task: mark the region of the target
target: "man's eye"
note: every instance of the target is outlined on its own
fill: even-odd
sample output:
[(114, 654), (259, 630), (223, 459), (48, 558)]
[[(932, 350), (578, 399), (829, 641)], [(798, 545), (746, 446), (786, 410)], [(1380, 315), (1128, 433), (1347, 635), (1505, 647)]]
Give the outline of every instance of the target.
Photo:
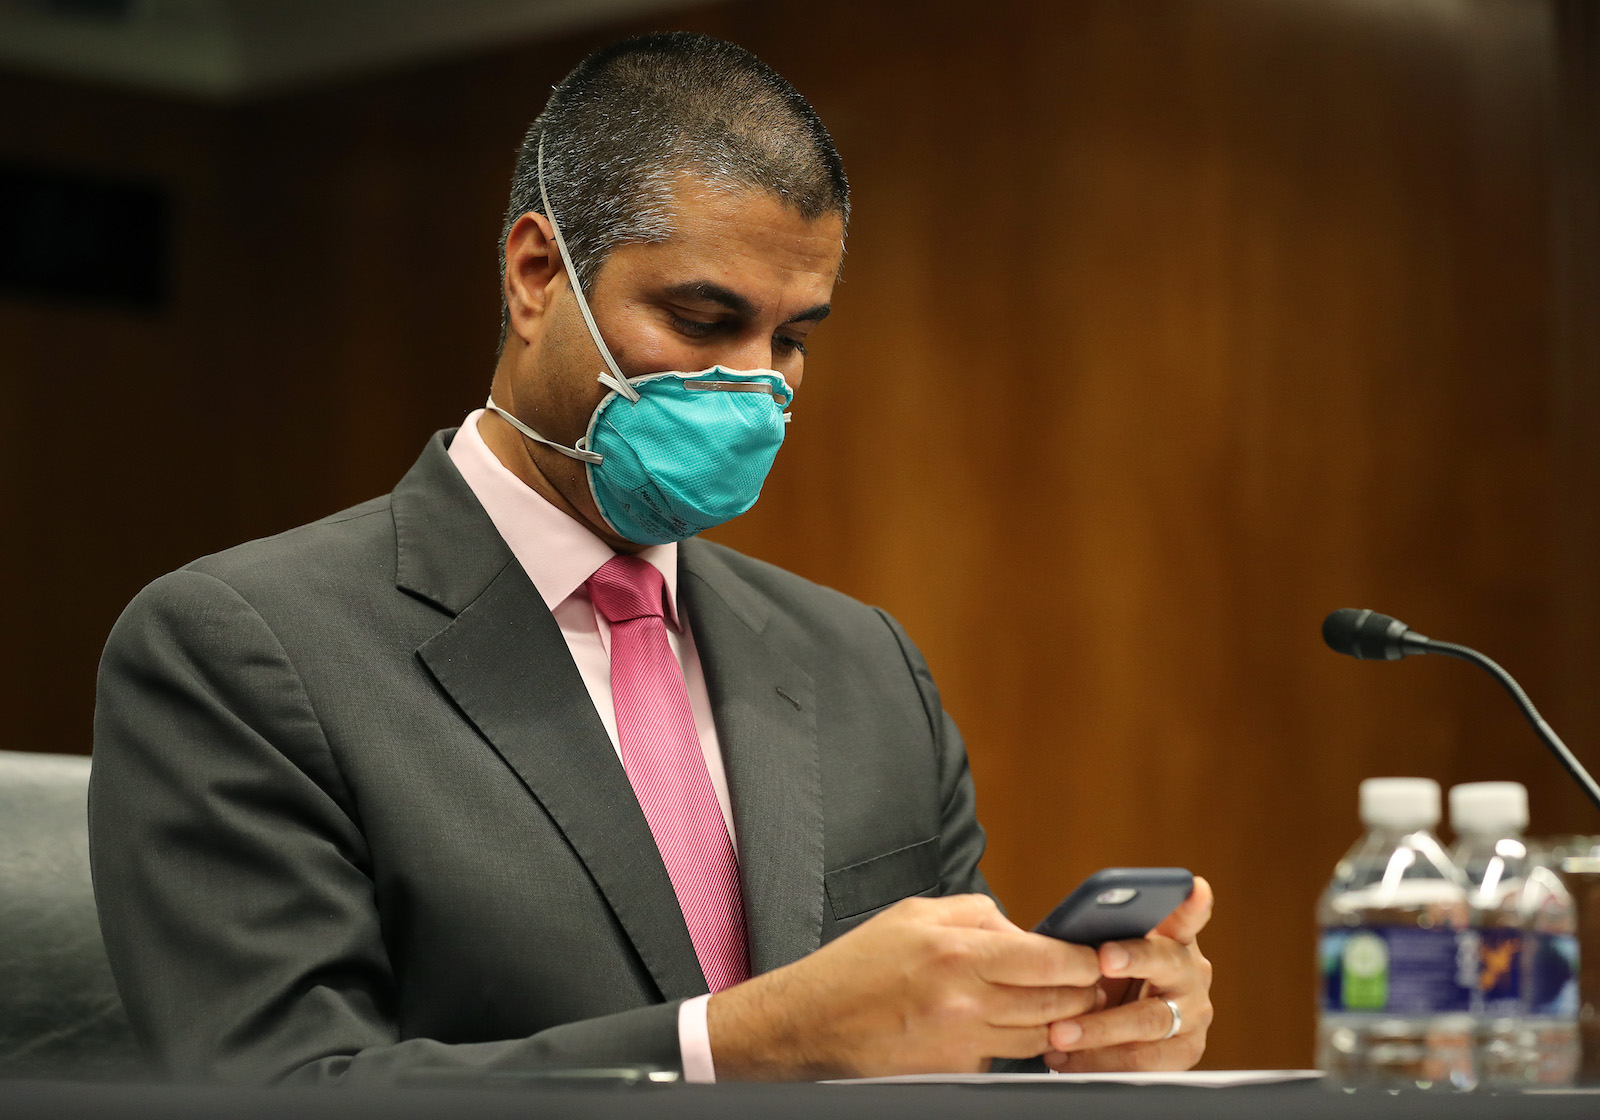
[(694, 338), (704, 338), (709, 336), (721, 325), (721, 321), (703, 321), (688, 319), (673, 314), (672, 319), (672, 326), (681, 333)]
[(807, 352), (805, 344), (799, 339), (781, 335), (774, 335), (775, 348), (792, 354), (797, 353), (804, 356)]

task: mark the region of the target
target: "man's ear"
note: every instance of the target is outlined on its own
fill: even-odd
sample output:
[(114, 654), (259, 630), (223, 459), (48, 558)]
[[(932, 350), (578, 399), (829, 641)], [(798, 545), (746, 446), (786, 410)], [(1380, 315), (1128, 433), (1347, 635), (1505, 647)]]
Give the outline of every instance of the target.
[(517, 219), (507, 236), (505, 273), (503, 279), (509, 331), (530, 344), (541, 330), (558, 280), (567, 273), (548, 218), (541, 214), (529, 211)]

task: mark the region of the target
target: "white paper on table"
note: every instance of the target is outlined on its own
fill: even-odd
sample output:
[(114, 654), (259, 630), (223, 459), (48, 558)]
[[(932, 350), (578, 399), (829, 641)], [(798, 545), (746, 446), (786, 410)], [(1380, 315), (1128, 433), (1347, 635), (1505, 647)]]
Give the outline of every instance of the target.
[(1006, 1084), (1026, 1084), (1161, 1085), (1218, 1088), (1279, 1083), (1317, 1079), (1325, 1076), (1320, 1070), (1207, 1070), (1203, 1071), (1127, 1073), (1004, 1073), (988, 1074), (966, 1073), (920, 1074), (834, 1080), (823, 1083), (851, 1085), (876, 1084), (959, 1084), (963, 1085)]

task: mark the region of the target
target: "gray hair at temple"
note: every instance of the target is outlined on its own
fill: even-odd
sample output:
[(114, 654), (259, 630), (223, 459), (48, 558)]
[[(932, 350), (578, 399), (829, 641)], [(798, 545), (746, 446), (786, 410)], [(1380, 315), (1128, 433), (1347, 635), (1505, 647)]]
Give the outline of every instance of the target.
[[(515, 222), (526, 212), (545, 213), (538, 182), (538, 152), (543, 139), (545, 188), (572, 259), (568, 264), (587, 294), (609, 253), (620, 244), (660, 242), (673, 233), (672, 198), (679, 176), (688, 171), (715, 187), (764, 189), (809, 220), (834, 212), (849, 222), (849, 188), (840, 156), (818, 115), (793, 86), (750, 52), (725, 41), (694, 33), (670, 32), (630, 38), (600, 49), (584, 60), (557, 86), (520, 146), (499, 245), (500, 276), (505, 276), (505, 244)], [(503, 350), (510, 319), (502, 297), (500, 346)]]

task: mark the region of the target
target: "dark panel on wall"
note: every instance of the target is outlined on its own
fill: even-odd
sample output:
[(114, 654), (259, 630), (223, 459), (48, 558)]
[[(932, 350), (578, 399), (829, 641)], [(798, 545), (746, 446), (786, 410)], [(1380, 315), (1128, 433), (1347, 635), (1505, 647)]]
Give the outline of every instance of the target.
[(163, 191), (143, 184), (92, 178), (0, 163), (0, 292), (12, 297), (105, 304), (151, 310), (159, 308), (165, 296), (170, 213)]
[[(1218, 966), (1211, 1065), (1302, 1065), (1311, 1059), (1312, 899), (1354, 832), (1356, 781), (1381, 772), (1527, 781), (1541, 830), (1594, 827), (1494, 686), (1452, 663), (1354, 664), (1321, 649), (1316, 625), (1336, 605), (1372, 606), (1501, 658), (1593, 766), (1600, 639), (1567, 610), (1592, 572), (1562, 515), (1596, 509), (1600, 474), (1563, 401), (1596, 400), (1592, 368), (1555, 359), (1552, 253), (1554, 19), (1546, 4), (1232, 0), (897, 5), (815, 0), (699, 8), (677, 21), (750, 45), (811, 96), (840, 143), (855, 187), (855, 219), (834, 315), (818, 332), (788, 441), (760, 507), (716, 537), (894, 611), (921, 644), (968, 739), (992, 846), (986, 869), (1017, 921), (1031, 924), (1078, 878), (1101, 864), (1183, 863), (1213, 878), (1221, 902), (1204, 944)], [(2, 578), (19, 591), (5, 617), (0, 674), (14, 747), (86, 749), (95, 656), (116, 613), (142, 583), (198, 554), (318, 516), (389, 488), (428, 436), (482, 401), (498, 328), (494, 247), (515, 143), (553, 81), (608, 32), (230, 109), (0, 78), (0, 102), (38, 104), (40, 113), (0, 116), (0, 158), (162, 183), (176, 210), (169, 303), (154, 319), (0, 299)]]

